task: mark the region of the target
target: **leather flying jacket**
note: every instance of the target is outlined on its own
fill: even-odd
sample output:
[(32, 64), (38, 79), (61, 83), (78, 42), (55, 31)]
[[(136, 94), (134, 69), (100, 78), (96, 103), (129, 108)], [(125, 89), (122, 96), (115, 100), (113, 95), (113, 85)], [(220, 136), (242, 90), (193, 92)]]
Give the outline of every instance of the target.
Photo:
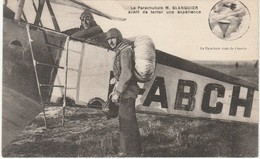
[(134, 53), (131, 46), (130, 45), (123, 42), (121, 42), (115, 49), (116, 54), (114, 59), (113, 72), (115, 77), (117, 81), (117, 85), (116, 86), (115, 91), (127, 98), (128, 97), (136, 98), (139, 92), (139, 87), (133, 73), (134, 68)]

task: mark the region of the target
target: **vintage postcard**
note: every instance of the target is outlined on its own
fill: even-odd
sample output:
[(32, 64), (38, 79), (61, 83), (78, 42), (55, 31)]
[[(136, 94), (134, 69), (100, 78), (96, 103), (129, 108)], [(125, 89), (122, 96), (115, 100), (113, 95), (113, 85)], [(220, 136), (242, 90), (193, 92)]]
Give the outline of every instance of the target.
[(3, 5), (2, 74), (2, 157), (258, 157), (259, 96), (258, 85), (259, 17), (259, 0), (145, 0), (34, 0), (30, 1), (20, 0), (4, 0)]

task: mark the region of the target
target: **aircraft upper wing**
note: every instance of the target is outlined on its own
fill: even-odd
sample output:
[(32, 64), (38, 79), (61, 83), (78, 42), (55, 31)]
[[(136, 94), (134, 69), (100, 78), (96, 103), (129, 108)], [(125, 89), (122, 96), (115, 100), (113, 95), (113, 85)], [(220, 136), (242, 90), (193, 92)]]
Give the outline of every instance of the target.
[(84, 1), (84, 2), (80, 0), (49, 0), (53, 3), (60, 4), (73, 7), (76, 8), (84, 10), (87, 10), (97, 15), (107, 18), (111, 20), (118, 20), (123, 21), (127, 19), (125, 18), (124, 18), (112, 16), (102, 11), (101, 12), (99, 8), (98, 10), (96, 5), (95, 7), (95, 1), (91, 1), (91, 3), (88, 1)]

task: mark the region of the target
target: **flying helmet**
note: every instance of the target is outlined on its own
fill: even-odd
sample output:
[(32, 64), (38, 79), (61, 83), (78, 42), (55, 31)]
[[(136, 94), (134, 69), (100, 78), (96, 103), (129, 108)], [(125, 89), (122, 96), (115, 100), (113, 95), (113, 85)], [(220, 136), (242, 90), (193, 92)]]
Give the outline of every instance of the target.
[(121, 41), (122, 42), (123, 37), (122, 36), (121, 32), (117, 29), (116, 28), (113, 28), (109, 29), (106, 33), (106, 40), (113, 38), (117, 38), (117, 43), (118, 45)]
[(84, 18), (89, 20), (94, 19), (93, 16), (94, 15), (90, 12), (85, 10), (81, 15), (80, 18), (80, 20), (83, 20)]

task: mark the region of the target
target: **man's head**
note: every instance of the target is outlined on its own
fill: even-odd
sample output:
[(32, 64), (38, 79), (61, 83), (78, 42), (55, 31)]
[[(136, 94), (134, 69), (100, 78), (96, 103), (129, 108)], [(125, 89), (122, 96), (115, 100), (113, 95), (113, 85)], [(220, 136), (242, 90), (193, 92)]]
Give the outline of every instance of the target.
[(121, 43), (123, 38), (122, 39), (122, 35), (121, 33), (118, 29), (114, 28), (111, 28), (106, 34), (106, 39), (108, 43), (112, 49), (115, 49), (117, 45)]
[(81, 22), (81, 25), (84, 29), (88, 29), (91, 25), (92, 27), (92, 24), (94, 20), (92, 13), (88, 12), (89, 11), (85, 11), (81, 14), (80, 18)]
[(238, 4), (232, 3), (231, 3), (230, 7), (232, 10), (236, 9), (237, 5)]

